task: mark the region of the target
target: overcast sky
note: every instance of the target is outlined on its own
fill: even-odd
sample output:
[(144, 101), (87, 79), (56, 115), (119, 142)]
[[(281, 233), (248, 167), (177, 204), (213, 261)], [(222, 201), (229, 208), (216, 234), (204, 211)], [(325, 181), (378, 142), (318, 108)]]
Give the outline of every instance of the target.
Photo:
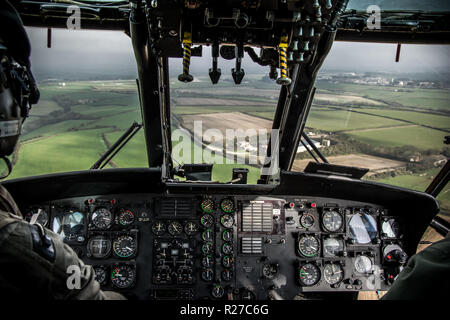
[[(136, 68), (130, 38), (123, 33), (115, 31), (91, 31), (56, 29), (52, 29), (52, 49), (47, 49), (46, 29), (36, 28), (27, 28), (32, 46), (32, 67), (35, 73), (56, 71), (88, 71), (93, 72), (97, 70), (111, 74), (129, 72), (136, 72)], [(436, 72), (450, 72), (450, 46), (432, 45), (402, 45), (401, 55), (399, 64), (395, 62), (396, 44), (382, 44), (335, 42), (323, 68), (324, 70), (337, 69), (351, 71)], [(191, 69), (193, 73), (207, 72), (211, 64), (210, 47), (203, 47), (203, 58), (193, 57)], [(244, 59), (244, 69), (249, 73), (260, 71), (265, 73), (268, 68), (262, 68), (251, 62), (247, 55)], [(224, 74), (229, 74), (235, 62), (219, 59), (219, 66)], [(175, 73), (181, 72), (181, 60), (172, 64)]]

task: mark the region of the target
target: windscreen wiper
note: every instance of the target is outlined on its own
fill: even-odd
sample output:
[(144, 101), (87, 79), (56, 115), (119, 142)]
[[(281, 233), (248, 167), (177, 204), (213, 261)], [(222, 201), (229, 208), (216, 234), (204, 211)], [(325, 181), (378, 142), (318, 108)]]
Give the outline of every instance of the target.
[(329, 163), (325, 156), (324, 156), (305, 132), (303, 130), (302, 135), (302, 136), (306, 142), (307, 142), (310, 147), (310, 148), (307, 147), (303, 141), (304, 140), (300, 140), (303, 145), (308, 152), (314, 159), (317, 162), (319, 162), (312, 152), (312, 149), (324, 163)]
[(103, 169), (112, 159), (133, 137), (142, 127), (142, 124), (139, 124), (135, 121), (126, 132), (124, 132), (122, 136), (100, 157), (100, 159), (95, 162), (90, 169)]

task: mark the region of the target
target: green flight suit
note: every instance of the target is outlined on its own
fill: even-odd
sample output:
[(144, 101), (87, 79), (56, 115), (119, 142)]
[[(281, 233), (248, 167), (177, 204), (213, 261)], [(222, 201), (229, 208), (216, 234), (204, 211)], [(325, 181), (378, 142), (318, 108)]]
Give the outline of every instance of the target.
[(433, 244), (411, 257), (404, 269), (400, 273), (390, 290), (383, 296), (382, 300), (411, 300), (418, 299), (437, 300), (448, 299), (450, 296), (450, 236)]

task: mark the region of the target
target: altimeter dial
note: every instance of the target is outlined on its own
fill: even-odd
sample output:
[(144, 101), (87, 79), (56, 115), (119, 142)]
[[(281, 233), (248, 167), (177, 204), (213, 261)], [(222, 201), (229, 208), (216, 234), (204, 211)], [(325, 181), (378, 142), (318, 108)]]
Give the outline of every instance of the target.
[(343, 280), (344, 276), (344, 271), (342, 266), (338, 263), (330, 263), (326, 264), (323, 270), (323, 272), (324, 280), (329, 284), (333, 286), (337, 285), (339, 283)]
[(113, 216), (111, 212), (111, 211), (104, 207), (100, 207), (102, 208), (98, 208), (92, 213), (91, 217), (91, 221), (94, 226), (99, 229), (108, 229), (112, 224), (113, 220)]
[(314, 257), (318, 255), (320, 251), (320, 241), (313, 235), (303, 234), (305, 235), (300, 236), (299, 240), (298, 241), (298, 252), (305, 257), (309, 258)]
[(322, 221), (323, 227), (325, 231), (332, 232), (336, 232), (340, 230), (342, 228), (343, 224), (343, 218), (341, 214), (338, 211), (334, 210), (327, 210), (329, 211), (325, 211), (322, 217)]
[(136, 240), (133, 236), (129, 235), (122, 235), (118, 237), (117, 237), (113, 244), (113, 250), (116, 255), (121, 258), (129, 258), (133, 256), (134, 256), (137, 250), (137, 244)]

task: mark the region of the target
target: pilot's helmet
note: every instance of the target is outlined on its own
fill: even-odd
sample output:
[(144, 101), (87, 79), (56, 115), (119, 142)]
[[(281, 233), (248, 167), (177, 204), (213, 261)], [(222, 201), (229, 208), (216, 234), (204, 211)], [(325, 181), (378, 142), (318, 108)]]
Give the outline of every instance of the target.
[(39, 96), (33, 77), (27, 67), (19, 64), (9, 55), (7, 46), (3, 45), (0, 38), (0, 158), (5, 158), (13, 153), (21, 132), (23, 121), (28, 115), (30, 109), (31, 103), (37, 103)]

